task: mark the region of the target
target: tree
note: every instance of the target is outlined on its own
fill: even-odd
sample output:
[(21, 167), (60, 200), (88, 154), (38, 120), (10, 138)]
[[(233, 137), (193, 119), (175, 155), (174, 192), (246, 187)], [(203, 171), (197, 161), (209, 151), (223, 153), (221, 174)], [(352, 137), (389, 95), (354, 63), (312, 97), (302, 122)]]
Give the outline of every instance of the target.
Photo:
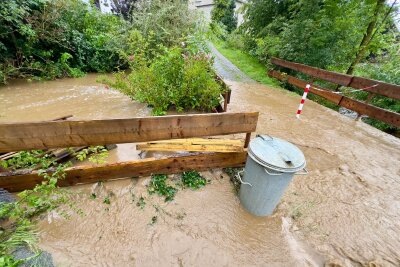
[(134, 9), (136, 1), (137, 2), (139, 1), (137, 0), (111, 0), (111, 11), (115, 14), (121, 15), (126, 19), (130, 19), (132, 10)]
[[(384, 8), (385, 4), (385, 0), (377, 0), (373, 15), (367, 27), (357, 51), (356, 55), (354, 59), (351, 63), (345, 74), (352, 75), (356, 66), (363, 58), (364, 57), (369, 45), (371, 42), (377, 30), (377, 23), (380, 16), (385, 10)], [(383, 20), (382, 22), (383, 24), (392, 10), (393, 7), (397, 1), (394, 1), (391, 7), (387, 13), (387, 14)]]
[(228, 32), (232, 32), (237, 26), (237, 18), (235, 15), (235, 9), (236, 7), (235, 0), (214, 0), (214, 7), (211, 13), (212, 22), (215, 23), (221, 23), (225, 25), (227, 29)]

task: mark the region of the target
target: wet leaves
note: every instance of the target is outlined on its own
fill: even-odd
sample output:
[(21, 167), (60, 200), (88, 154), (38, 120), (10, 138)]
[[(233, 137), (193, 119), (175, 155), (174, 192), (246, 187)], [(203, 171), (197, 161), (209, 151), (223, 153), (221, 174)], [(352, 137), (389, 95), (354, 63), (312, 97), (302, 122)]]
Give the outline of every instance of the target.
[(190, 171), (182, 173), (181, 178), (183, 186), (187, 188), (192, 188), (190, 189), (196, 190), (200, 188), (205, 186), (207, 184), (207, 180), (203, 177), (196, 171)]
[(165, 201), (172, 201), (174, 198), (177, 191), (175, 187), (168, 185), (166, 181), (167, 181), (168, 177), (167, 175), (162, 174), (160, 175), (152, 175), (150, 183), (148, 187), (148, 191), (149, 195), (157, 193), (158, 195), (163, 196), (165, 197)]

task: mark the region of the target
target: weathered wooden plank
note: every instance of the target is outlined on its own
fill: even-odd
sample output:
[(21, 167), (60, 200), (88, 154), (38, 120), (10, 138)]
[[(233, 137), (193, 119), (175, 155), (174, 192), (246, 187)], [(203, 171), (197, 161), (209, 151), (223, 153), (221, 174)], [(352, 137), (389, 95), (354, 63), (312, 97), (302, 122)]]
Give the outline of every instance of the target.
[[(270, 70), (268, 73), (268, 75), (282, 81), (286, 81), (291, 84), (303, 89), (305, 88), (308, 83), (309, 85), (309, 83), (305, 81), (289, 75), (284, 75), (278, 71)], [(321, 87), (313, 85), (310, 89), (310, 92), (325, 98), (326, 99), (338, 105), (342, 98), (342, 96), (338, 94), (333, 93), (330, 91)]]
[(222, 135), (255, 131), (258, 118), (258, 112), (251, 113), (235, 113), (180, 115), (172, 116), (101, 120), (81, 121), (64, 121), (0, 124), (0, 152), (5, 152), (23, 150), (96, 145), (100, 144), (104, 145), (111, 144), (141, 142), (171, 139), (197, 137), (218, 135)]
[(347, 97), (343, 97), (342, 101), (340, 102), (340, 106), (344, 107), (351, 110), (358, 112), (360, 114), (366, 115), (369, 117), (374, 118), (381, 121), (397, 127), (400, 127), (400, 114), (398, 113), (387, 110), (358, 101)]
[[(190, 170), (196, 170), (200, 171), (213, 168), (234, 167), (243, 166), (246, 160), (247, 151), (234, 153), (212, 153), (173, 157), (157, 159), (151, 158), (147, 159), (95, 166), (85, 166), (73, 167), (66, 169), (66, 178), (59, 181), (58, 186), (70, 186), (78, 184), (94, 182), (127, 177), (148, 176), (152, 174), (168, 174), (177, 173)], [(0, 187), (12, 192), (17, 192), (27, 189), (31, 189), (37, 184), (43, 181), (42, 177), (39, 177), (35, 171), (34, 173), (11, 176), (3, 176), (0, 172)]]
[(308, 66), (303, 64), (291, 62), (277, 58), (273, 58), (272, 57), (271, 62), (276, 65), (298, 71), (316, 78), (319, 78), (327, 81), (345, 86), (349, 85), (353, 76), (342, 74), (321, 69), (313, 67)]
[[(326, 99), (331, 101), (336, 104), (349, 109), (368, 116), (398, 127), (400, 127), (400, 114), (361, 102), (345, 96), (343, 96), (319, 87), (312, 86), (309, 91)], [(304, 88), (307, 83), (306, 81), (287, 75), (282, 75), (281, 73), (274, 71), (270, 71), (268, 74), (272, 77), (276, 78), (280, 80), (285, 81), (296, 86), (300, 88)]]
[(186, 139), (176, 139), (168, 140), (154, 141), (148, 142), (146, 143), (153, 144), (206, 144), (225, 145), (238, 145), (243, 144), (243, 141), (238, 139), (233, 139), (213, 138), (188, 138)]
[[(365, 91), (367, 91), (376, 94), (385, 96), (396, 99), (400, 99), (400, 86), (379, 81), (364, 78), (355, 76), (354, 77), (349, 85), (349, 87), (355, 88), (358, 89), (362, 89), (366, 88)], [(370, 87), (372, 88), (368, 88), (366, 87)]]
[(276, 58), (272, 58), (271, 62), (276, 65), (287, 68), (304, 73), (313, 77), (341, 85), (343, 86), (350, 87), (357, 89), (363, 89), (366, 91), (396, 99), (400, 99), (400, 86), (370, 79), (338, 73), (317, 68)]
[(137, 144), (137, 150), (150, 151), (178, 151), (201, 152), (220, 152), (224, 153), (233, 152), (240, 152), (244, 151), (244, 143), (240, 140), (214, 139), (209, 139), (191, 138), (189, 139), (179, 139), (171, 140), (157, 141), (146, 143)]
[[(19, 153), (17, 152), (8, 152), (8, 153), (1, 155), (0, 156), (0, 160), (5, 160), (13, 157), (17, 155)], [(66, 115), (64, 116), (58, 117), (54, 119), (50, 120), (51, 121), (67, 120), (69, 118), (73, 117), (73, 115)]]

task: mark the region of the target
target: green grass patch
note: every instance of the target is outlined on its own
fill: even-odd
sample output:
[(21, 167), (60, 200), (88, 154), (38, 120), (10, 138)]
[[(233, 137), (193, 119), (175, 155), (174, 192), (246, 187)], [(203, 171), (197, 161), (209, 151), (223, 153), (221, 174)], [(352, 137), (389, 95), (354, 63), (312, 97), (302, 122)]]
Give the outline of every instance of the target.
[(266, 85), (275, 87), (279, 87), (279, 82), (272, 78), (268, 77), (267, 70), (266, 66), (259, 62), (257, 58), (245, 53), (240, 50), (233, 48), (228, 47), (224, 41), (220, 40), (217, 40), (212, 42), (220, 53), (228, 59), (242, 71), (248, 76), (252, 79), (256, 81)]

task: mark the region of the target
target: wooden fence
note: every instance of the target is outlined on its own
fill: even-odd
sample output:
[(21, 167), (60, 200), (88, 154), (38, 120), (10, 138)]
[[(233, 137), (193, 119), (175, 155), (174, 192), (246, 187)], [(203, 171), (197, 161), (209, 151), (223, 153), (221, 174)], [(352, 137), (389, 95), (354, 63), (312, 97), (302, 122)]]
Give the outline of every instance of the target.
[[(242, 133), (246, 134), (245, 146), (250, 138), (250, 134), (256, 130), (258, 115), (257, 111), (248, 113), (223, 113), (169, 116), (85, 121), (58, 121), (8, 124), (0, 124), (0, 151), (5, 152), (22, 150), (80, 146), (128, 143), (184, 138), (201, 137)], [(85, 166), (66, 168), (66, 179), (58, 181), (60, 186), (67, 186), (71, 185), (125, 177), (146, 176), (153, 174), (166, 174), (192, 170), (205, 170), (211, 168), (234, 167), (244, 165), (248, 151), (228, 153), (191, 153), (182, 156), (166, 157), (157, 159), (153, 158), (96, 166)], [(4, 188), (12, 192), (19, 191), (32, 188), (43, 180), (36, 171), (23, 174), (0, 173), (0, 188)]]
[[(338, 105), (357, 112), (361, 115), (365, 115), (397, 127), (400, 127), (400, 114), (392, 111), (386, 110), (366, 103), (369, 101), (376, 95), (380, 95), (395, 99), (400, 100), (400, 86), (383, 82), (355, 76), (347, 75), (320, 69), (297, 63), (291, 62), (276, 58), (272, 58), (271, 62), (276, 65), (281, 67), (286, 68), (306, 74), (312, 77), (312, 81), (306, 81), (271, 69), (268, 73), (269, 76), (288, 83), (300, 88), (305, 88), (306, 84), (311, 84), (310, 92), (314, 94), (322, 97)], [(313, 79), (319, 79), (340, 85), (357, 89), (361, 89), (370, 93), (368, 100), (364, 102), (347, 97), (332, 91), (312, 84)]]

